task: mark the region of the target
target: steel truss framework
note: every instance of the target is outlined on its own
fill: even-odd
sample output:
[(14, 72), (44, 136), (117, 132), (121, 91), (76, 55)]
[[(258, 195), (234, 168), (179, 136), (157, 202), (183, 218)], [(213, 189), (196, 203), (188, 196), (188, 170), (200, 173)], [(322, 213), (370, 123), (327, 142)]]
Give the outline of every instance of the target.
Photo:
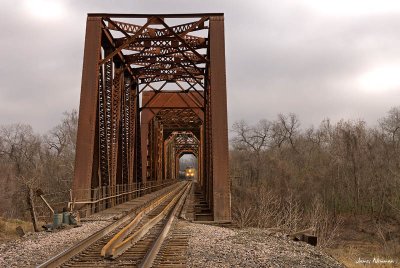
[(230, 183), (228, 175), (228, 153), (224, 29), (224, 14), (209, 14), (157, 14), (145, 15), (123, 14), (89, 14), (87, 19), (76, 157), (73, 191), (76, 198), (92, 198), (89, 191), (82, 190), (107, 185), (129, 184), (141, 182), (173, 179), (177, 177), (177, 162), (184, 153), (195, 154), (199, 162), (199, 179), (216, 221), (230, 220)]
[(171, 177), (178, 177), (178, 173), (180, 169), (179, 164), (179, 159), (185, 154), (192, 154), (197, 158), (198, 162), (198, 177), (200, 185), (204, 185), (203, 178), (201, 175), (202, 170), (201, 166), (203, 161), (202, 162), (202, 158), (200, 142), (197, 138), (192, 132), (188, 131), (173, 131), (170, 135), (165, 141), (164, 146), (164, 150), (165, 154), (164, 157), (165, 161), (164, 165), (165, 175), (166, 178)]

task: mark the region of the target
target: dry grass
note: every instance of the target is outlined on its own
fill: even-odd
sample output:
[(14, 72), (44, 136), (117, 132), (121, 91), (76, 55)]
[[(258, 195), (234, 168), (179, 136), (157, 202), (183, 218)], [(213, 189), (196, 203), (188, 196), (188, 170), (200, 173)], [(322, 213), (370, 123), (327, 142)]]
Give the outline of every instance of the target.
[[(348, 218), (346, 223), (343, 227), (340, 236), (336, 241), (338, 242), (332, 247), (325, 250), (349, 268), (368, 267), (375, 268), (376, 267), (400, 267), (400, 230), (398, 224), (395, 222), (389, 221), (385, 223), (377, 223), (367, 218), (360, 217), (356, 220)], [(384, 263), (388, 261), (394, 263)]]
[(25, 232), (31, 232), (33, 231), (32, 224), (29, 222), (24, 221), (17, 219), (7, 219), (0, 217), (0, 241), (3, 241), (15, 239), (19, 237), (16, 231), (16, 226), (21, 226)]
[[(343, 246), (338, 248), (332, 249), (326, 249), (326, 251), (347, 267), (352, 268), (369, 267), (373, 268), (377, 267), (381, 268), (386, 267), (400, 267), (399, 259), (395, 256), (387, 256), (375, 245), (366, 243), (362, 245), (355, 243), (353, 245)], [(383, 261), (392, 261), (395, 263), (387, 263), (387, 264), (380, 262)]]

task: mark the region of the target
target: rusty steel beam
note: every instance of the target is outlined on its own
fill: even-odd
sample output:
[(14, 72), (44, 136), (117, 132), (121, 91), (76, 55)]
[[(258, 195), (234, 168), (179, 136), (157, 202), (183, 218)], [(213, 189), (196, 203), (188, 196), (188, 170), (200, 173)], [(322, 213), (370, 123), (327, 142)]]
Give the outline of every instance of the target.
[[(112, 30), (123, 31), (126, 33), (130, 33), (134, 34), (139, 30), (141, 26), (135, 24), (117, 21), (107, 20), (111, 23), (108, 27), (108, 29)], [(156, 28), (151, 28), (149, 27), (147, 33), (142, 35), (144, 36), (142, 37), (160, 37), (167, 36), (171, 35), (170, 31), (164, 30), (166, 29), (161, 30)], [(180, 34), (184, 33), (189, 29), (193, 26), (192, 25), (196, 23), (197, 22), (192, 22), (188, 23), (174, 26), (172, 28), (176, 33)], [(191, 32), (208, 28), (203, 24), (201, 25), (197, 25)], [(199, 38), (196, 36), (192, 36), (188, 36), (195, 39)]]
[(93, 163), (94, 153), (96, 149), (95, 143), (96, 133), (98, 89), (99, 83), (99, 78), (98, 61), (100, 57), (101, 41), (101, 18), (92, 16), (87, 18), (86, 35), (84, 53), (82, 79), (82, 84), (80, 102), (78, 127), (75, 162), (75, 171), (73, 183), (73, 190), (77, 199), (82, 199), (91, 198), (90, 191), (81, 191), (81, 189), (90, 189), (92, 185), (93, 169)]
[[(192, 153), (197, 157), (199, 182), (216, 221), (230, 221), (230, 182), (228, 176), (228, 160), (225, 59), (223, 14), (216, 13), (196, 14), (99, 14), (88, 14), (86, 34), (76, 160), (73, 187), (73, 198), (96, 200), (99, 196), (114, 195), (115, 186), (177, 178), (179, 169), (179, 157), (185, 153)], [(101, 209), (114, 205), (125, 200), (115, 198), (101, 203)], [(147, 22), (138, 25), (134, 19), (124, 23), (123, 18), (147, 18)], [(107, 186), (108, 192), (99, 192), (100, 186)], [(94, 192), (89, 188), (98, 188)], [(100, 210), (92, 207), (91, 211)]]
[(130, 45), (131, 43), (135, 41), (135, 40), (139, 35), (140, 33), (144, 31), (149, 24), (149, 22), (146, 23), (146, 24), (142, 26), (140, 30), (135, 34), (134, 35), (129, 37), (124, 43), (119, 46), (110, 54), (100, 61), (100, 64), (103, 64), (109, 60), (114, 56), (119, 53), (123, 49)]
[[(150, 47), (154, 48), (161, 47), (182, 47), (180, 42), (174, 37), (167, 36), (165, 37), (139, 37), (129, 44), (132, 48), (134, 46), (141, 47)], [(189, 47), (189, 46), (193, 47), (204, 48), (206, 44), (207, 38), (196, 37), (184, 36), (183, 39), (188, 46), (183, 47)], [(117, 46), (123, 45), (131, 37), (129, 36), (127, 37), (123, 37), (114, 39), (114, 41)]]
[(219, 221), (231, 220), (231, 203), (228, 158), (229, 153), (228, 148), (228, 136), (227, 107), (225, 61), (224, 23), (224, 16), (212, 16), (210, 19), (210, 71), (211, 75), (210, 82), (211, 89), (210, 92), (211, 96), (212, 132), (213, 180), (213, 198), (214, 220)]
[(88, 17), (98, 17), (119, 18), (147, 18), (152, 17), (173, 18), (197, 18), (215, 16), (222, 16), (225, 14), (221, 13), (200, 13), (180, 14), (140, 14), (108, 13), (88, 13)]

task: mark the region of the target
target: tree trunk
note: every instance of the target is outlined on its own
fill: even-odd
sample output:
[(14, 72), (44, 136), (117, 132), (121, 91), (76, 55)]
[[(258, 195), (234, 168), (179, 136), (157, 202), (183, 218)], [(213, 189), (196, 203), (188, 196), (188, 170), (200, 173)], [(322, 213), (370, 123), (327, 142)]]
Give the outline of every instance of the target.
[(27, 201), (29, 208), (31, 216), (31, 219), (33, 226), (35, 232), (38, 232), (39, 230), (37, 223), (37, 219), (35, 210), (34, 205), (34, 193), (32, 188), (28, 186), (27, 189)]

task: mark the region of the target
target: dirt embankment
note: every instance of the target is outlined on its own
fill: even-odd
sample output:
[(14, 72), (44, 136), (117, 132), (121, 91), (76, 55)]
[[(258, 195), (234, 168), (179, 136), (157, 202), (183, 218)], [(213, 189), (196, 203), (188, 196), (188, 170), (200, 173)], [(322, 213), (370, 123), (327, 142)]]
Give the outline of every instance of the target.
[(373, 268), (377, 267), (381, 268), (388, 267), (400, 267), (400, 221), (393, 219), (386, 219), (379, 221), (372, 219), (368, 216), (348, 216), (344, 222), (334, 245), (326, 251), (350, 268), (366, 267)]

